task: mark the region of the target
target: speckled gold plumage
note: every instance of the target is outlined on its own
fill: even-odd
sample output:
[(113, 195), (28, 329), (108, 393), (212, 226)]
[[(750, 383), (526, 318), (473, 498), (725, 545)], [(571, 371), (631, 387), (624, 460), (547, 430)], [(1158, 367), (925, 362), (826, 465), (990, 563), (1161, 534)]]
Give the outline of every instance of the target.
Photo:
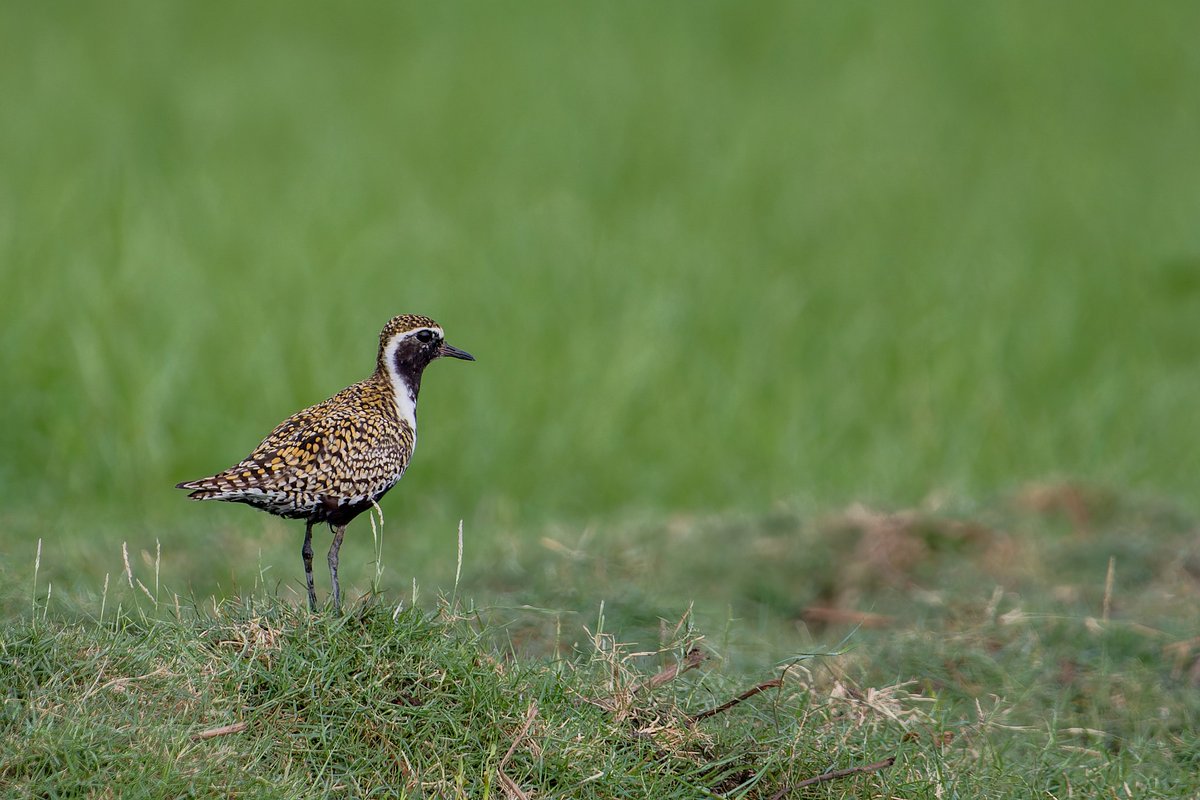
[(209, 478), (181, 484), (179, 488), (193, 489), (194, 499), (213, 499), (247, 503), (284, 517), (330, 519), (341, 509), (377, 500), (400, 479), (412, 456), (416, 432), (397, 412), (393, 389), (388, 379), (379, 373), (347, 388), (327, 400), (295, 414), (278, 426), (241, 462)]
[(193, 499), (244, 503), (282, 517), (307, 519), (305, 562), (311, 603), (315, 606), (311, 577), (311, 526), (326, 521), (336, 530), (330, 557), (337, 605), (336, 554), (345, 526), (395, 485), (409, 464), (416, 444), (415, 406), (423, 369), (434, 359), (445, 356), (473, 360), (469, 354), (445, 344), (441, 327), (430, 318), (417, 315), (401, 315), (391, 319), (381, 332), (375, 374), (282, 421), (244, 460), (210, 477), (178, 484)]

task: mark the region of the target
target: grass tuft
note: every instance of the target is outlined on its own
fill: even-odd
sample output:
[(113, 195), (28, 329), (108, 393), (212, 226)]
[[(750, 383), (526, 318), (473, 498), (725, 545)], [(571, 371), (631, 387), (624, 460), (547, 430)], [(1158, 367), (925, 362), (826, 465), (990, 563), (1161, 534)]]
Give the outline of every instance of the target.
[[(0, 689), (5, 697), (0, 781), (18, 793), (59, 796), (78, 794), (244, 796), (318, 793), (351, 796), (461, 797), (520, 796), (533, 792), (581, 797), (695, 797), (717, 792), (751, 797), (818, 765), (812, 745), (799, 746), (801, 720), (811, 720), (812, 699), (802, 681), (785, 681), (773, 697), (746, 702), (696, 721), (695, 707), (732, 688), (731, 680), (715, 673), (691, 679), (682, 674), (654, 680), (639, 668), (652, 656), (668, 662), (679, 648), (655, 653), (636, 653), (609, 634), (596, 633), (589, 649), (555, 661), (522, 661), (497, 646), (497, 632), (474, 619), (386, 606), (378, 598), (361, 602), (344, 617), (313, 616), (276, 598), (256, 597), (240, 603), (188, 608), (182, 618), (124, 611), (105, 622), (26, 621), (6, 628)], [(824, 724), (834, 724), (832, 697)]]

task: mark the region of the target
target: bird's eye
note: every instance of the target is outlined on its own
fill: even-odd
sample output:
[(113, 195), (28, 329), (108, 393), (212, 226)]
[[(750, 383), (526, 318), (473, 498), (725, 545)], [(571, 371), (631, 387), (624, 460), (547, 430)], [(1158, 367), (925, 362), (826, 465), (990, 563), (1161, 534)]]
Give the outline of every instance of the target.
[(416, 334), (416, 338), (423, 343), (429, 343), (434, 339), (434, 335), (432, 331), (428, 330), (421, 330)]

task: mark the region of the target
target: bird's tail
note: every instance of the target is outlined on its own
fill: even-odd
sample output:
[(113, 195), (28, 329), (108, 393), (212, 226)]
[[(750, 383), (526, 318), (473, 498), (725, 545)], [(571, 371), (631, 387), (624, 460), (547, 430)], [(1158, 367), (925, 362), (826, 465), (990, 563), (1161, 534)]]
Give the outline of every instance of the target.
[(188, 498), (196, 500), (216, 499), (229, 488), (218, 481), (218, 475), (200, 479), (178, 483), (175, 488), (189, 490)]

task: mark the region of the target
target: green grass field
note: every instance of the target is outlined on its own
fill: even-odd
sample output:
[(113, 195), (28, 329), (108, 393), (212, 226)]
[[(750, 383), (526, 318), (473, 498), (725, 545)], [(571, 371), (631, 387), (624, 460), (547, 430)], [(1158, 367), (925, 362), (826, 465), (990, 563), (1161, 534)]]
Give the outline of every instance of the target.
[[(309, 615), (297, 599), (260, 584), (233, 601), (178, 596), (159, 582), (159, 560), (132, 558), (129, 572), (115, 577), (94, 603), (62, 601), (36, 574), (6, 592), (15, 613), (0, 642), (4, 737), (0, 741), (0, 783), (12, 796), (239, 797), (320, 796), (655, 798), (730, 797), (1183, 798), (1200, 793), (1200, 638), (1200, 551), (1195, 522), (1169, 507), (1069, 485), (1044, 485), (967, 516), (926, 512), (882, 514), (859, 509), (808, 521), (789, 514), (598, 530), (592, 541), (546, 539), (516, 561), (464, 572), (471, 595), (492, 598), (480, 606), (449, 582), (439, 598), (393, 593), (354, 603), (346, 616)], [(671, 674), (694, 648), (704, 661)]]
[[(949, 1), (910, 5), (786, 3), (430, 4), (7, 4), (0, 12), (0, 376), (0, 605), (10, 618), (0, 643), (9, 665), (0, 782), (55, 796), (104, 792), (82, 778), (102, 765), (77, 758), (104, 730), (132, 731), (135, 710), (91, 686), (165, 669), (180, 680), (150, 681), (166, 728), (160, 796), (210, 784), (224, 767), (248, 778), (228, 791), (271, 797), (307, 784), (353, 796), (385, 791), (354, 760), (375, 746), (365, 733), (333, 763), (318, 762), (322, 748), (280, 751), (297, 734), (274, 710), (290, 696), (278, 685), (251, 690), (225, 647), (187, 654), (181, 644), (204, 631), (266, 619), (286, 664), (325, 663), (310, 652), (328, 634), (330, 663), (369, 632), (371, 670), (419, 639), (426, 668), (457, 663), (496, 713), (477, 753), (440, 777), (414, 761), (413, 795), (507, 796), (495, 769), (534, 696), (564, 742), (576, 734), (560, 691), (610, 696), (592, 638), (601, 608), (615, 641), (666, 654), (622, 664), (630, 676), (655, 672), (675, 657), (660, 628), (687, 613), (713, 659), (669, 684), (655, 713), (672, 720), (770, 677), (802, 652), (811, 675), (717, 717), (713, 741), (639, 750), (606, 727), (582, 746), (619, 775), (651, 762), (660, 784), (611, 783), (544, 764), (513, 779), (545, 796), (696, 796), (696, 789), (766, 799), (806, 776), (915, 749), (894, 768), (816, 788), (814, 796), (1098, 796), (1195, 796), (1195, 537), (1200, 469), (1200, 169), (1199, 8), (1179, 1), (1144, 7)], [(429, 313), (479, 362), (433, 365), (422, 386), (420, 450), (402, 484), (386, 498), (381, 564), (365, 518), (352, 525), (343, 554), (343, 585), (384, 597), (359, 606), (361, 627), (299, 615), (301, 525), (218, 504), (193, 505), (171, 486), (237, 461), (281, 418), (369, 374), (379, 327), (396, 312)], [(457, 601), (481, 618), (389, 616), (401, 597), (431, 614), (454, 584), (459, 519), (466, 535)], [(252, 737), (218, 737), (219, 759), (193, 748), (194, 727), (231, 715), (254, 723)], [(362, 698), (344, 686), (304, 724), (343, 719)], [(868, 689), (885, 693), (890, 714), (859, 720), (845, 706)], [(488, 684), (467, 653), (520, 665)], [(122, 543), (158, 604), (127, 584)], [(119, 735), (109, 753), (117, 764), (140, 740)], [(208, 695), (190, 698), (199, 674), (220, 676)], [(49, 756), (20, 761), (26, 739)], [(52, 726), (46, 707), (83, 727)], [(593, 764), (568, 748), (557, 763)]]

